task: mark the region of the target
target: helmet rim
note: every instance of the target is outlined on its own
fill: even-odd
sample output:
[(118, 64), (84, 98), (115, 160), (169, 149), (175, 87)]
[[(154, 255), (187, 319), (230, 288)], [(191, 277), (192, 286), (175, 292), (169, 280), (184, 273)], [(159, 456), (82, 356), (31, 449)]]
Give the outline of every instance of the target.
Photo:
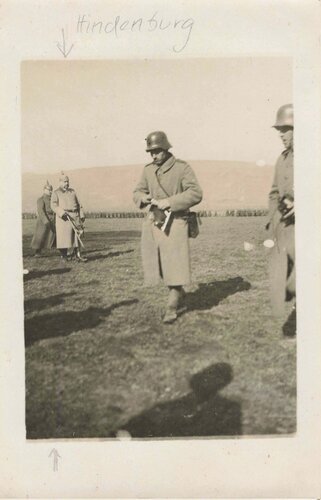
[(293, 128), (294, 124), (293, 105), (291, 104), (287, 104), (282, 106), (278, 109), (276, 117), (276, 121), (273, 127), (277, 129), (281, 127), (287, 126)]
[(166, 135), (163, 131), (154, 131), (156, 132), (151, 132), (145, 139), (147, 144), (146, 145), (146, 152), (149, 152), (156, 149), (161, 149), (167, 151), (173, 146), (170, 144)]

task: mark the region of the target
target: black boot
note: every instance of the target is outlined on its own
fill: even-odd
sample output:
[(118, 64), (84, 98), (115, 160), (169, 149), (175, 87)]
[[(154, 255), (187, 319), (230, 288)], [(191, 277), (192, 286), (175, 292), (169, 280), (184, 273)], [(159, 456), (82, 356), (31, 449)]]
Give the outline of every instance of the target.
[(68, 255), (67, 253), (67, 249), (65, 248), (61, 249), (59, 249), (59, 251), (61, 255), (61, 260), (66, 261), (70, 261), (71, 259)]
[(163, 323), (173, 323), (177, 318), (178, 317), (177, 312), (179, 301), (181, 294), (181, 287), (171, 287), (170, 285), (169, 289), (169, 293), (166, 311), (163, 319)]
[(75, 249), (75, 253), (76, 259), (78, 262), (86, 262), (89, 260), (85, 257), (81, 257), (79, 249)]

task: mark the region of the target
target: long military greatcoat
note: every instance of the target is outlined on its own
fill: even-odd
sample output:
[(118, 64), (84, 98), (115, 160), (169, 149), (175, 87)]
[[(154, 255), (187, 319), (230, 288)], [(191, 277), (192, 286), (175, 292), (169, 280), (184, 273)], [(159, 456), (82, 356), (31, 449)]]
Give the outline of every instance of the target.
[(56, 226), (57, 248), (67, 248), (78, 247), (79, 245), (70, 221), (65, 221), (61, 218), (66, 211), (69, 215), (75, 222), (77, 226), (80, 224), (80, 218), (84, 218), (84, 213), (77, 197), (76, 193), (73, 189), (69, 188), (65, 191), (61, 188), (59, 188), (53, 192), (51, 200), (51, 207), (56, 215)]
[(142, 195), (148, 194), (155, 199), (169, 199), (170, 209), (174, 214), (168, 235), (155, 226), (152, 215), (147, 211), (143, 223), (141, 246), (145, 283), (149, 285), (156, 285), (162, 277), (166, 285), (171, 286), (187, 285), (191, 281), (189, 248), (187, 220), (183, 218), (191, 207), (200, 202), (202, 198), (202, 192), (192, 168), (185, 162), (177, 159), (171, 155), (167, 161), (160, 167), (152, 163), (145, 166), (142, 176), (134, 191), (134, 201), (139, 208), (144, 208), (142, 201)]
[(45, 249), (45, 248), (49, 249), (53, 247), (55, 240), (54, 215), (50, 205), (50, 196), (44, 193), (37, 201), (37, 219), (35, 231), (31, 244), (31, 248), (38, 250)]
[(288, 225), (280, 220), (282, 215), (278, 208), (279, 201), (285, 196), (290, 199), (294, 200), (293, 150), (285, 150), (280, 156), (277, 161), (275, 169), (275, 173), (269, 197), (269, 214), (270, 226), (275, 244), (271, 252), (270, 263), (270, 273), (271, 295), (273, 310), (276, 315), (282, 314), (284, 309), (284, 304), (287, 297), (295, 295), (295, 256), (294, 223)]

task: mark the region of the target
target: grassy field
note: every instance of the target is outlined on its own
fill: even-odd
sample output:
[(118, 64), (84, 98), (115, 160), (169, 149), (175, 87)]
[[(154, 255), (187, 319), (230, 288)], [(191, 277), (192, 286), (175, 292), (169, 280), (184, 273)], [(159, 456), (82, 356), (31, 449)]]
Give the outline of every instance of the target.
[[(31, 257), (30, 243), (35, 221), (23, 221), (24, 267), (31, 272), (24, 276), (26, 365), (26, 422), (28, 438), (113, 437), (125, 430), (135, 437), (254, 435), (292, 433), (296, 430), (296, 342), (282, 339), (282, 327), (290, 311), (290, 303), (285, 317), (280, 320), (272, 319), (268, 295), (267, 265), (268, 251), (261, 244), (264, 238), (265, 217), (232, 218), (204, 218), (200, 236), (191, 242), (194, 285), (187, 289), (188, 311), (172, 325), (163, 325), (161, 319), (166, 301), (166, 288), (144, 288), (140, 257), (140, 219), (87, 220), (86, 225), (85, 244), (88, 261), (85, 265), (74, 262), (64, 264), (54, 249), (37, 259)], [(243, 251), (243, 240), (257, 244), (252, 252)]]

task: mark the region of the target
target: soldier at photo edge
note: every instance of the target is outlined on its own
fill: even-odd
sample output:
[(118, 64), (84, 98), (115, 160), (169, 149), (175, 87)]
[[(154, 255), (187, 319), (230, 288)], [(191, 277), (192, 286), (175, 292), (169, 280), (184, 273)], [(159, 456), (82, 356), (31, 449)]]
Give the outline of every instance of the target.
[[(183, 310), (184, 291), (183, 286), (190, 284), (191, 280), (187, 214), (190, 208), (200, 202), (202, 198), (202, 192), (192, 168), (185, 162), (175, 158), (168, 150), (172, 147), (165, 133), (160, 130), (149, 134), (146, 139), (146, 151), (150, 153), (153, 161), (145, 166), (140, 180), (134, 191), (134, 202), (141, 209), (145, 209), (146, 214), (143, 222), (141, 246), (145, 285), (157, 285), (162, 277), (169, 290), (167, 306), (163, 322), (171, 323), (176, 320), (179, 312)], [(155, 206), (162, 211), (169, 211), (171, 215), (171, 221), (168, 231), (163, 231), (155, 221), (154, 212), (150, 209)]]
[[(275, 168), (274, 178), (269, 196), (269, 221), (266, 227), (270, 232), (274, 242), (274, 246), (271, 251), (270, 260), (270, 287), (272, 307), (275, 316), (281, 316), (284, 312), (285, 302), (295, 299), (296, 291), (295, 264), (295, 250), (294, 231), (295, 225), (294, 202), (294, 183), (293, 160), (293, 132), (294, 128), (293, 109), (292, 103), (280, 107), (277, 113), (276, 121), (274, 128), (279, 131), (281, 139), (285, 147), (278, 159)], [(283, 327), (283, 335), (295, 336), (295, 306), (293, 306), (292, 315), (293, 316), (292, 327), (287, 333)]]
[[(53, 192), (51, 200), (51, 207), (56, 215), (56, 232), (57, 248), (60, 251), (62, 260), (70, 260), (74, 254), (78, 262), (85, 262), (88, 260), (80, 255), (79, 242), (73, 227), (81, 228), (85, 220), (85, 216), (81, 205), (75, 191), (69, 187), (69, 177), (62, 172), (59, 179), (60, 187)], [(72, 254), (68, 256), (68, 249), (72, 249)]]
[(47, 181), (44, 187), (43, 194), (37, 201), (37, 219), (35, 231), (31, 244), (31, 248), (35, 250), (34, 257), (39, 257), (42, 249), (50, 249), (54, 246), (55, 240), (55, 234), (54, 213), (51, 208), (50, 202), (53, 189), (50, 183)]

